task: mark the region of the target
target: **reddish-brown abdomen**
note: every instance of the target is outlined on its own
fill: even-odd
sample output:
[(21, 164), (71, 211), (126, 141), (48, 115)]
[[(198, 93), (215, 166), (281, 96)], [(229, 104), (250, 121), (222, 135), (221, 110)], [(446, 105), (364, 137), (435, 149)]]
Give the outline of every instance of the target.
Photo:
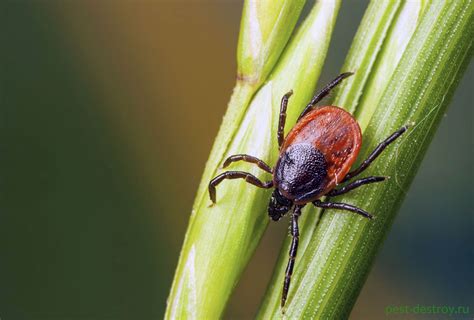
[(336, 185), (342, 181), (356, 159), (359, 152), (362, 141), (362, 137), (360, 128), (357, 122), (350, 113), (336, 106), (322, 106), (313, 110), (300, 119), (293, 129), (289, 132), (282, 147), (280, 155), (284, 154), (287, 148), (292, 145), (299, 144), (311, 144), (323, 154), (326, 161), (327, 177), (324, 190), (315, 199), (320, 197), (333, 189)]

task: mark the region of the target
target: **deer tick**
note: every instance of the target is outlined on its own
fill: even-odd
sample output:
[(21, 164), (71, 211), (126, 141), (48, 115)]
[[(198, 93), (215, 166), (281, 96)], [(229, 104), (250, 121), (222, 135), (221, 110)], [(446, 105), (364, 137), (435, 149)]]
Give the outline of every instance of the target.
[[(242, 178), (247, 182), (261, 188), (274, 188), (268, 207), (268, 214), (272, 220), (277, 221), (288, 212), (292, 210), (290, 227), (292, 239), (283, 287), (281, 301), (281, 308), (285, 305), (292, 275), (299, 241), (298, 219), (301, 214), (301, 209), (310, 202), (317, 207), (344, 210), (353, 212), (372, 220), (372, 215), (362, 209), (349, 204), (329, 201), (329, 198), (343, 194), (364, 185), (383, 181), (386, 177), (380, 176), (370, 176), (355, 180), (338, 189), (335, 188), (341, 183), (347, 182), (361, 173), (377, 158), (387, 146), (398, 138), (408, 129), (405, 125), (380, 143), (360, 166), (350, 172), (350, 170), (358, 155), (362, 141), (361, 129), (351, 114), (341, 108), (334, 106), (315, 106), (335, 87), (344, 79), (354, 74), (349, 72), (340, 75), (332, 81), (316, 94), (300, 115), (295, 126), (284, 139), (284, 131), (288, 99), (292, 94), (292, 90), (284, 95), (281, 101), (277, 136), (279, 148), (279, 158), (273, 169), (263, 161), (250, 155), (242, 154), (233, 155), (227, 158), (223, 164), (224, 168), (236, 161), (244, 161), (256, 164), (259, 168), (273, 175), (272, 181), (263, 182), (250, 173), (239, 171), (228, 171), (221, 174), (212, 179), (209, 184), (209, 194), (212, 202), (216, 203), (216, 186), (225, 179), (235, 179)], [(325, 201), (318, 200), (323, 196), (327, 197)]]

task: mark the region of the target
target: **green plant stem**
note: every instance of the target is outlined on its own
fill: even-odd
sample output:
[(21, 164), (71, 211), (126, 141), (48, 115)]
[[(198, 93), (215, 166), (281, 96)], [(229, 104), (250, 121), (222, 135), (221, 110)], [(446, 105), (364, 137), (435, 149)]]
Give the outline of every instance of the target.
[[(250, 59), (239, 59), (240, 63), (248, 63), (246, 67), (238, 67), (246, 73), (240, 75), (225, 117), (204, 172), (194, 205), (169, 298), (165, 318), (170, 319), (216, 319), (221, 317), (230, 296), (259, 241), (268, 223), (266, 208), (269, 197), (269, 191), (256, 188), (247, 184), (243, 180), (225, 181), (217, 189), (217, 203), (211, 207), (207, 187), (211, 178), (222, 172), (218, 167), (226, 156), (239, 153), (247, 153), (273, 164), (277, 155), (275, 128), (278, 120), (279, 105), (282, 95), (293, 88), (295, 93), (289, 104), (288, 119), (295, 119), (304, 104), (312, 95), (324, 61), (339, 7), (340, 1), (317, 2), (292, 39), (286, 46), (287, 38), (271, 36), (269, 42), (262, 41), (261, 45), (285, 49), (269, 76), (262, 82), (261, 75), (266, 73), (269, 67), (261, 68), (257, 62), (272, 49), (255, 50), (260, 53)], [(271, 179), (269, 175), (246, 163), (234, 164), (240, 170), (250, 172), (265, 181)], [(259, 20), (259, 25), (267, 23), (285, 24), (285, 19), (266, 19), (264, 14)], [(282, 10), (291, 16), (300, 12)], [(268, 5), (273, 9), (273, 2), (266, 1)], [(244, 18), (243, 23), (255, 22)], [(242, 30), (254, 31), (243, 26)], [(239, 53), (248, 51), (239, 48)], [(259, 79), (257, 82), (248, 79)], [(290, 34), (287, 30), (283, 34)]]
[[(472, 57), (474, 32), (473, 27), (474, 9), (472, 1), (457, 0), (446, 2), (436, 1), (420, 8), (408, 42), (405, 46), (386, 48), (397, 34), (397, 22), (410, 12), (401, 8), (384, 7), (377, 2), (372, 2), (357, 35), (372, 33), (376, 39), (368, 38), (365, 44), (357, 36), (355, 42), (361, 49), (351, 49), (345, 65), (352, 65), (353, 61), (372, 61), (363, 71), (364, 75), (347, 82), (337, 96), (333, 104), (343, 106), (355, 112), (365, 122), (364, 143), (358, 159), (364, 159), (379, 142), (401, 126), (411, 124), (409, 131), (394, 144), (389, 147), (362, 176), (383, 175), (391, 178), (386, 182), (361, 188), (343, 196), (337, 197), (333, 201), (345, 202), (365, 209), (376, 216), (376, 220), (370, 221), (353, 214), (326, 210), (319, 220), (313, 209), (304, 211), (301, 226), (301, 245), (284, 316), (279, 306), (282, 281), (287, 260), (289, 240), (285, 242), (273, 277), (258, 316), (262, 319), (278, 318), (299, 319), (342, 319), (347, 318), (372, 265), (378, 250), (387, 234), (398, 210), (457, 85)], [(367, 21), (378, 21), (389, 23), (381, 23), (381, 30), (364, 30), (372, 25)], [(385, 79), (383, 84), (377, 88), (373, 79)], [(366, 92), (372, 92), (370, 99), (360, 99)], [(392, 55), (400, 57), (392, 60), (383, 57)], [(357, 57), (360, 52), (371, 57)], [(386, 51), (401, 50), (397, 54)], [(378, 49), (373, 43), (382, 44)], [(367, 105), (376, 103), (376, 108)]]

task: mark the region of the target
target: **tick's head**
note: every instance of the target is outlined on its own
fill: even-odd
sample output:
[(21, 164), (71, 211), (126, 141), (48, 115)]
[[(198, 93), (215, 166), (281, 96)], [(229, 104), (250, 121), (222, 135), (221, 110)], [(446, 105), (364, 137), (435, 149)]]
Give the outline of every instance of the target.
[(271, 218), (273, 221), (277, 221), (281, 219), (281, 217), (285, 215), (291, 208), (293, 204), (292, 201), (284, 197), (276, 187), (273, 193), (272, 193), (268, 207), (268, 213)]

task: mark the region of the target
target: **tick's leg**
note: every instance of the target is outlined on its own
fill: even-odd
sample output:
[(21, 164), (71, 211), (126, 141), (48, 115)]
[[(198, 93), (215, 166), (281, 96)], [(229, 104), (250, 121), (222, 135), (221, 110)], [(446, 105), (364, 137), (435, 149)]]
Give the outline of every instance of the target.
[(383, 181), (387, 178), (379, 176), (371, 176), (369, 177), (363, 178), (352, 182), (349, 184), (339, 189), (335, 189), (331, 191), (326, 195), (328, 196), (337, 196), (346, 193), (363, 185), (379, 182)]
[(261, 188), (271, 188), (273, 185), (273, 181), (263, 182), (256, 177), (249, 173), (240, 171), (227, 171), (217, 176), (210, 181), (208, 188), (211, 201), (214, 203), (216, 202), (216, 186), (225, 179), (239, 179), (239, 178), (243, 179), (247, 182)]
[(284, 141), (284, 130), (286, 119), (286, 114), (287, 106), (289, 98), (293, 93), (293, 91), (290, 91), (284, 95), (281, 101), (280, 109), (279, 120), (277, 135), (279, 148), (281, 148), (282, 145)]
[(365, 161), (363, 161), (361, 165), (356, 169), (348, 173), (343, 180), (343, 182), (348, 180), (356, 176), (362, 172), (382, 153), (385, 148), (403, 134), (407, 130), (408, 126), (404, 126), (398, 130), (391, 135), (379, 144), (372, 152)]
[(264, 161), (252, 156), (244, 154), (238, 154), (230, 156), (224, 161), (223, 168), (225, 168), (231, 164), (233, 162), (239, 161), (243, 161), (256, 164), (258, 167), (269, 173), (272, 173), (272, 170)]
[(354, 74), (351, 72), (347, 72), (341, 74), (324, 87), (323, 89), (316, 94), (300, 115), (298, 119), (299, 120), (300, 119), (308, 112), (320, 101), (329, 94), (331, 90), (335, 87), (344, 79)]
[(292, 275), (296, 257), (298, 247), (299, 239), (299, 234), (298, 219), (301, 214), (301, 210), (302, 206), (296, 205), (292, 214), (291, 219), (291, 230), (292, 240), (289, 252), (289, 258), (286, 270), (283, 288), (281, 300), (281, 308), (283, 308), (285, 304), (287, 297), (288, 292), (290, 285)]
[(365, 217), (366, 218), (372, 219), (373, 217), (372, 215), (365, 211), (359, 208), (345, 203), (327, 202), (322, 202), (318, 200), (317, 200), (312, 203), (317, 207), (329, 209), (336, 209), (350, 211), (356, 213)]

